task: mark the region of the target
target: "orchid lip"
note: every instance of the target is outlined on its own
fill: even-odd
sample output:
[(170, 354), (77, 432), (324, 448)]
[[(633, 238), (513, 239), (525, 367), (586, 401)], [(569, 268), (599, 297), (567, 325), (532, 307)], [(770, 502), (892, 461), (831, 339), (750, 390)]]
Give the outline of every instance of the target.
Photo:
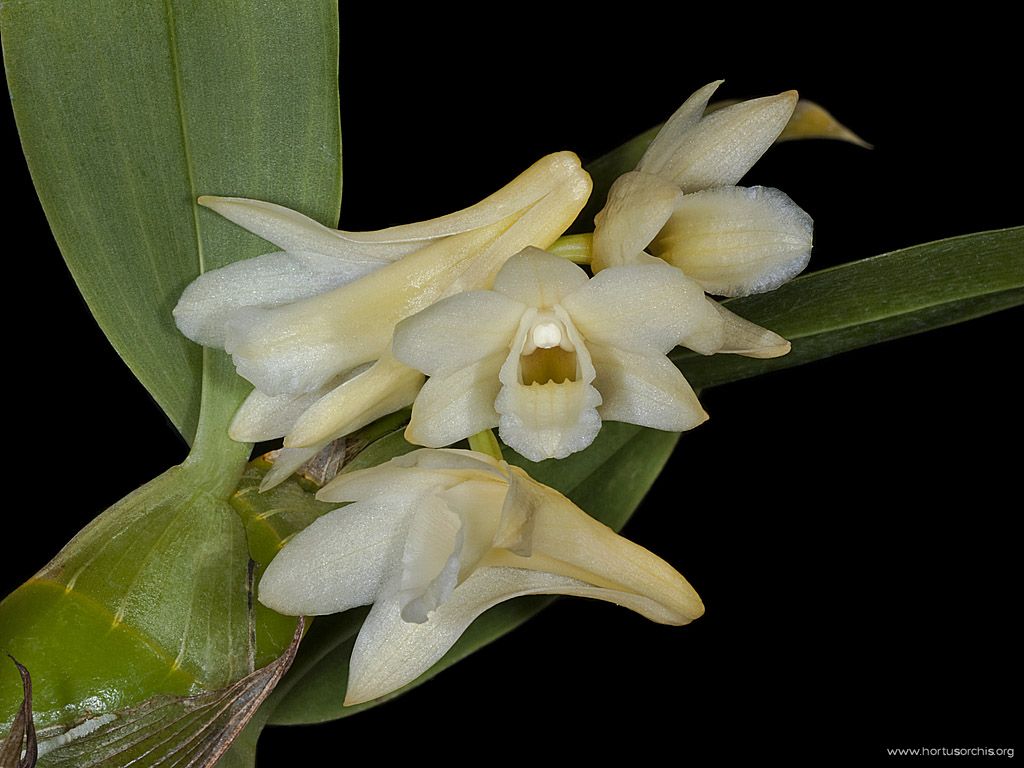
[(519, 382), (524, 385), (546, 385), (550, 383), (558, 384), (577, 381), (581, 374), (580, 366), (576, 350), (562, 321), (551, 311), (538, 311), (532, 327), (525, 336), (524, 345), (519, 357)]

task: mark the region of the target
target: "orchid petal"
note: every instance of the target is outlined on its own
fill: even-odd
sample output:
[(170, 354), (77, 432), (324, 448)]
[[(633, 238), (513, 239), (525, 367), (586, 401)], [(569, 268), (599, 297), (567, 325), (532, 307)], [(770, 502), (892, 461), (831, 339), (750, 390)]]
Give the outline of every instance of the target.
[(408, 442), (433, 447), (443, 447), (498, 425), (499, 419), (494, 404), (501, 386), (498, 376), (506, 351), (498, 351), (449, 375), (431, 377), (416, 396), (411, 419), (405, 434)]
[(667, 179), (649, 173), (629, 172), (619, 177), (610, 187), (605, 208), (595, 218), (595, 228), (592, 245), (591, 267), (595, 274), (608, 267), (634, 263), (669, 219), (684, 195), (676, 185)]
[(282, 448), (274, 452), (273, 464), (261, 481), (259, 489), (261, 493), (270, 490), (286, 480), (311, 460), (327, 446), (330, 441), (324, 441), (323, 443), (301, 448)]
[(708, 313), (707, 322), (694, 329), (682, 340), (681, 344), (701, 354), (730, 353), (759, 358), (771, 358), (786, 354), (790, 349), (789, 341), (769, 330), (761, 327), (742, 318), (711, 299), (705, 299)]
[(620, 421), (662, 430), (679, 432), (693, 429), (708, 418), (696, 395), (681, 372), (664, 356), (653, 357), (634, 354), (621, 349), (592, 344), (590, 350), (598, 373), (593, 386), (600, 392), (603, 402), (598, 411), (603, 421)]
[(197, 202), (263, 239), (289, 252), (310, 252), (332, 257), (339, 261), (383, 263), (395, 260), (419, 246), (399, 243), (373, 242), (372, 238), (363, 236), (360, 241), (351, 238), (365, 233), (342, 233), (324, 226), (312, 219), (288, 208), (269, 202), (244, 198), (208, 196), (200, 196)]
[(259, 601), (273, 610), (290, 615), (320, 615), (342, 611), (373, 602), (391, 574), (401, 571), (403, 545), (413, 509), (444, 508), (441, 500), (413, 489), (395, 486), (388, 492), (328, 513), (294, 536), (270, 563), (259, 584)]
[(503, 468), (504, 463), (486, 454), (471, 450), (449, 448), (445, 449), (419, 449), (396, 457), (390, 461), (398, 466), (445, 471), (480, 471), (487, 472), (493, 477), (504, 478)]
[(383, 489), (400, 486), (409, 490), (426, 493), (440, 493), (468, 480), (504, 482), (504, 475), (492, 467), (476, 462), (453, 461), (444, 468), (408, 466), (394, 459), (374, 467), (341, 473), (317, 492), (316, 497), (319, 501), (338, 502), (354, 502), (367, 500), (381, 494)]
[(399, 598), (402, 620), (409, 622), (423, 623), (427, 620), (428, 614), (449, 598), (458, 581), (462, 548), (465, 534), (460, 516), (450, 510), (436, 498), (437, 503), (427, 504), (414, 512), (409, 526), (402, 558)]
[(476, 290), (458, 294), (443, 300), (402, 321), (396, 326), (393, 341), (393, 353), (398, 360), (432, 377), (446, 377), (498, 352), (506, 353), (526, 306), (502, 294), (491, 291)]
[(635, 170), (651, 174), (659, 174), (679, 150), (681, 144), (687, 140), (692, 130), (699, 122), (704, 114), (710, 99), (724, 81), (718, 80), (710, 83), (693, 93), (664, 124), (645, 152)]
[(304, 411), (330, 390), (325, 388), (320, 390), (293, 396), (288, 394), (272, 396), (266, 395), (258, 390), (253, 390), (235, 413), (229, 429), (231, 439), (241, 442), (256, 442), (283, 437), (293, 427), (295, 422)]
[(225, 326), (235, 312), (244, 307), (274, 307), (322, 293), (354, 280), (384, 265), (387, 261), (368, 258), (357, 261), (342, 260), (310, 252), (291, 251), (271, 253), (234, 263), (222, 268), (206, 272), (186, 287), (173, 311), (175, 321), (180, 331), (191, 340), (206, 346), (223, 347), (225, 342)]
[(761, 187), (724, 187), (686, 195), (650, 247), (651, 252), (676, 266), (710, 293), (728, 296), (743, 296), (773, 290), (794, 277), (805, 268), (810, 258), (813, 224), (811, 218), (786, 195), (777, 189)]
[(581, 288), (563, 300), (563, 305), (583, 337), (595, 343), (617, 347), (648, 355), (664, 355), (693, 329), (706, 321), (707, 311), (703, 289), (675, 267), (651, 259), (648, 263), (614, 267), (603, 270)]
[(475, 204), (459, 211), (426, 221), (392, 227), (374, 232), (341, 232), (344, 236), (364, 242), (391, 242), (422, 241), (465, 232), (494, 224), (535, 204), (549, 191), (560, 187), (568, 180), (580, 175), (579, 159), (572, 152), (558, 152), (546, 156), (526, 170), (512, 182)]
[(569, 225), (584, 205), (591, 183), (572, 153), (560, 153), (540, 161), (511, 184), (533, 184), (527, 191), (537, 201), (524, 211), (515, 211), (497, 223), (439, 240), (373, 272), (352, 283), (289, 305), (270, 309), (242, 309), (234, 314), (226, 332), (225, 349), (231, 353), (239, 373), (268, 395), (295, 394), (319, 388), (337, 374), (378, 358), (389, 347), (395, 324), (442, 298), (469, 289), (489, 286), (504, 261), (527, 246), (551, 244)]
[(234, 440), (242, 442), (256, 442), (283, 437), (290, 431), (303, 412), (336, 387), (368, 369), (369, 365), (356, 368), (337, 378), (315, 391), (298, 395), (286, 395), (269, 396), (257, 390), (253, 390), (236, 412), (229, 429), (229, 436)]
[(395, 323), (439, 299), (447, 285), (446, 276), (494, 240), (503, 230), (501, 224), (444, 239), (367, 275), (361, 279), (319, 295), (276, 308), (239, 310), (228, 325), (225, 348), (233, 357), (238, 372), (266, 394), (296, 394), (318, 388), (341, 372), (378, 358), (390, 345)]
[(508, 490), (501, 504), (501, 514), (492, 541), (492, 547), (508, 550), (523, 557), (529, 557), (532, 552), (532, 538), (535, 516), (542, 511), (546, 503), (551, 489), (536, 483), (523, 482), (518, 474), (509, 472), (507, 483)]
[[(544, 504), (533, 514), (532, 551), (530, 557), (522, 557), (506, 550), (494, 550), (488, 563), (538, 570), (579, 580), (589, 585), (621, 593), (622, 600), (616, 600), (655, 621), (677, 625), (688, 623), (703, 614), (704, 608), (700, 598), (683, 576), (665, 561), (644, 548), (630, 541), (588, 515), (560, 493), (535, 481), (519, 467), (509, 467), (517, 482), (533, 485), (544, 498)], [(636, 607), (628, 602), (629, 596), (643, 598), (645, 607)]]
[(696, 617), (686, 618), (671, 610), (667, 610), (650, 597), (591, 585), (575, 579), (554, 574), (511, 567), (486, 567), (478, 570), (454, 589), (449, 599), (430, 614), (425, 623), (403, 622), (397, 593), (386, 594), (375, 602), (357, 637), (350, 661), (345, 705), (349, 706), (378, 698), (411, 682), (429, 670), (452, 646), (473, 621), (490, 607), (516, 597), (541, 594), (560, 594), (594, 598), (624, 606), (662, 623), (686, 623)]
[(735, 185), (771, 145), (786, 126), (797, 100), (796, 91), (788, 91), (778, 95), (740, 102), (707, 115), (681, 136), (672, 155), (658, 171), (659, 175), (672, 180), (686, 193), (713, 187)]
[(834, 116), (818, 103), (802, 98), (797, 103), (789, 122), (778, 138), (779, 142), (804, 139), (831, 139), (848, 142), (866, 149), (872, 149), (871, 145), (845, 126), (837, 121)]
[(285, 439), (285, 447), (302, 447), (325, 442), (347, 434), (412, 403), (423, 382), (422, 374), (385, 355), (364, 372), (346, 381), (321, 398), (301, 415)]
[(493, 546), (500, 546), (494, 542), (499, 526), (500, 518), (494, 511), (502, 509), (510, 490), (507, 474), (501, 473), (499, 477), (466, 475), (463, 481), (438, 494), (448, 509), (458, 515), (463, 523), (463, 536), (460, 557), (460, 579), (466, 578)]
[(571, 153), (563, 152), (556, 155), (563, 157), (561, 175), (554, 180), (558, 183), (528, 209), (498, 238), (490, 248), (468, 263), (462, 275), (450, 285), (445, 296), (477, 288), (490, 288), (498, 272), (510, 257), (529, 247), (545, 248), (554, 243), (573, 223), (589, 198), (593, 185), (590, 176), (581, 168), (578, 157)]
[(494, 281), (493, 289), (524, 307), (549, 308), (560, 302), (562, 298), (586, 284), (588, 279), (583, 269), (569, 261), (550, 254), (535, 247), (528, 247), (517, 254), (504, 265)]
[(349, 706), (371, 700), (394, 691), (411, 682), (424, 673), (446, 653), (474, 620), (487, 609), (501, 602), (521, 595), (546, 593), (559, 587), (576, 586), (574, 580), (512, 568), (487, 568), (476, 571), (464, 582), (454, 589), (448, 601), (442, 604), (422, 623), (405, 622), (401, 615), (401, 602), (397, 590), (386, 593), (377, 599), (360, 629), (350, 658), (347, 690), (344, 703)]
[(722, 340), (718, 352), (736, 354), (761, 359), (778, 357), (787, 354), (791, 347), (790, 342), (777, 334), (742, 318), (721, 305), (714, 302), (715, 308), (723, 319)]

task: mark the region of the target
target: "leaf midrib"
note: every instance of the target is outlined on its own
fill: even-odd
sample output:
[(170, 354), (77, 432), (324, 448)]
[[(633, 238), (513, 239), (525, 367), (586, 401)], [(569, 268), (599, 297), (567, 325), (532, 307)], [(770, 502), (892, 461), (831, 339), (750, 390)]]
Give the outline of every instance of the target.
[(186, 174), (190, 195), (190, 208), (193, 219), (193, 229), (196, 240), (196, 247), (198, 274), (205, 273), (205, 261), (201, 235), (193, 163), (188, 136), (182, 77), (175, 26), (175, 18), (171, 0), (164, 0), (163, 6), (168, 38), (168, 45), (174, 79), (175, 100), (177, 105), (177, 113), (184, 157)]

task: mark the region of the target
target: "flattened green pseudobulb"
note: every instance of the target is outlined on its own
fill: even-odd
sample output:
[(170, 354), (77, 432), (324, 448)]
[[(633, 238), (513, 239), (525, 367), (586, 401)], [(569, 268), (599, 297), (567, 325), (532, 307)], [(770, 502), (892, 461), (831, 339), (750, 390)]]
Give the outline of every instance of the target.
[[(111, 712), (148, 697), (154, 692), (183, 695), (191, 691), (195, 678), (183, 669), (174, 666), (174, 658), (129, 624), (115, 624), (113, 614), (101, 604), (82, 593), (48, 579), (33, 579), (0, 603), (0, 646), (30, 669), (33, 679), (33, 703), (37, 728), (74, 721), (98, 712)], [(13, 664), (0, 664), (0, 722), (9, 722), (15, 714), (22, 695), (21, 680)]]
[[(32, 673), (37, 727), (72, 724), (90, 715), (118, 712), (160, 694), (180, 696), (220, 688), (277, 658), (292, 640), (296, 619), (274, 613), (255, 601), (255, 589), (266, 565), (288, 537), (334, 506), (315, 501), (307, 483), (295, 477), (264, 495), (257, 490), (268, 465), (260, 461), (249, 467), (227, 502), (201, 490), (201, 480), (190, 467), (176, 467), (114, 505), (83, 531), (36, 576), (0, 603), (0, 650), (17, 658)], [(14, 665), (0, 663), (0, 734), (12, 720), (22, 699), (21, 680)], [(244, 578), (251, 562), (251, 579)]]

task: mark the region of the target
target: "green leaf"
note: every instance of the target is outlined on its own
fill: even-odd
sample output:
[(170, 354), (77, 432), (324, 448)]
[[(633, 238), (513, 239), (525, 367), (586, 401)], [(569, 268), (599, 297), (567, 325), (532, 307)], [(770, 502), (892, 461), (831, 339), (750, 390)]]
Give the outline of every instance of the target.
[[(75, 0), (9, 0), (0, 5), (4, 57), (12, 103), (29, 168), (55, 238), (90, 309), (112, 345), (190, 443), (197, 427), (202, 386), (203, 352), (177, 332), (170, 313), (184, 287), (201, 272), (274, 249), (195, 203), (198, 194), (250, 196), (288, 206), (334, 226), (340, 206), (340, 138), (337, 80), (337, 4), (323, 0), (286, 4), (268, 0), (231, 0), (199, 3), (180, 0)], [(206, 408), (211, 426), (223, 429), (245, 387), (223, 355), (207, 352)]]
[[(417, 681), (387, 697), (363, 705), (345, 708), (341, 706), (346, 685), (348, 660), (354, 640), (366, 611), (362, 609), (318, 619), (305, 640), (291, 672), (267, 702), (270, 723), (291, 724), (320, 722), (346, 716), (381, 703), (423, 682), (523, 623), (551, 602), (553, 598), (522, 598), (497, 605), (476, 620), (441, 661)], [(590, 448), (563, 461), (528, 462), (506, 448), (505, 455), (509, 461), (522, 467), (539, 481), (559, 490), (596, 518), (618, 530), (625, 524), (657, 477), (677, 442), (679, 435), (618, 423), (607, 423)], [(377, 442), (379, 448), (387, 440), (395, 456), (409, 449), (400, 435)], [(378, 453), (375, 463), (386, 459)]]
[[(274, 615), (258, 617), (252, 605), (248, 550), (243, 522), (227, 502), (202, 492), (190, 467), (175, 467), (113, 506), (78, 534), (48, 565), (0, 604), (0, 646), (19, 659), (34, 676), (34, 713), (38, 727), (65, 725), (85, 717), (130, 707), (155, 694), (185, 695), (194, 691), (220, 689), (276, 658), (287, 645), (295, 623)], [(0, 723), (17, 694), (14, 677), (5, 670), (0, 679)]]
[(744, 318), (775, 331), (791, 341), (792, 352), (776, 359), (760, 360), (733, 355), (699, 356), (686, 350), (676, 350), (671, 356), (695, 388), (701, 389), (825, 358), (842, 352), (962, 322), (1024, 303), (1024, 226), (962, 236), (911, 247), (800, 277), (773, 292), (724, 302), (727, 307)]
[[(337, 95), (337, 6), (322, 0), (284, 6), (267, 0), (228, 0), (221, 2), (84, 0), (74, 3), (12, 1), (0, 6), (9, 87), (26, 157), (56, 239), (89, 306), (111, 342), (194, 448), (187, 460), (111, 507), (71, 541), (42, 571), (0, 603), (0, 648), (14, 652), (32, 673), (34, 718), (44, 729), (74, 734), (77, 724), (114, 713), (120, 717), (187, 696), (195, 712), (206, 706), (205, 694), (227, 695), (237, 705), (235, 684), (261, 665), (272, 665), (289, 645), (296, 620), (275, 614), (254, 601), (253, 588), (266, 561), (282, 539), (320, 513), (315, 508), (274, 515), (264, 506), (295, 490), (285, 488), (256, 504), (234, 495), (250, 446), (229, 441), (225, 428), (247, 387), (223, 353), (197, 348), (177, 333), (170, 312), (185, 285), (203, 272), (274, 248), (195, 204), (199, 194), (248, 196), (277, 202), (333, 224), (340, 205), (340, 136)], [(223, 717), (221, 698), (211, 704), (213, 719), (189, 718), (146, 759), (185, 748), (196, 738), (222, 739), (238, 722)], [(21, 694), (16, 672), (0, 667), (0, 735), (11, 726)], [(145, 721), (152, 731), (177, 721), (174, 706)], [(48, 754), (44, 762), (76, 761), (69, 741)], [(103, 762), (114, 767), (130, 755)]]
[[(286, 539), (333, 506), (315, 501), (308, 487), (294, 477), (264, 495), (257, 492), (266, 465), (253, 464), (242, 478), (235, 493), (226, 501), (206, 491), (205, 467), (188, 463), (164, 473), (99, 516), (26, 584), (0, 602), (0, 648), (16, 656), (30, 671), (34, 679), (33, 710), (37, 726), (61, 733), (90, 718), (116, 714), (120, 722), (144, 712), (155, 731), (167, 725), (160, 718), (175, 719), (181, 697), (216, 692), (222, 701), (235, 700), (242, 690), (231, 686), (260, 669), (269, 669), (292, 642), (296, 620), (274, 613), (254, 600), (254, 589), (264, 568)], [(0, 735), (14, 721), (23, 690), (16, 670), (0, 667)], [(47, 759), (66, 760), (64, 747)]]

